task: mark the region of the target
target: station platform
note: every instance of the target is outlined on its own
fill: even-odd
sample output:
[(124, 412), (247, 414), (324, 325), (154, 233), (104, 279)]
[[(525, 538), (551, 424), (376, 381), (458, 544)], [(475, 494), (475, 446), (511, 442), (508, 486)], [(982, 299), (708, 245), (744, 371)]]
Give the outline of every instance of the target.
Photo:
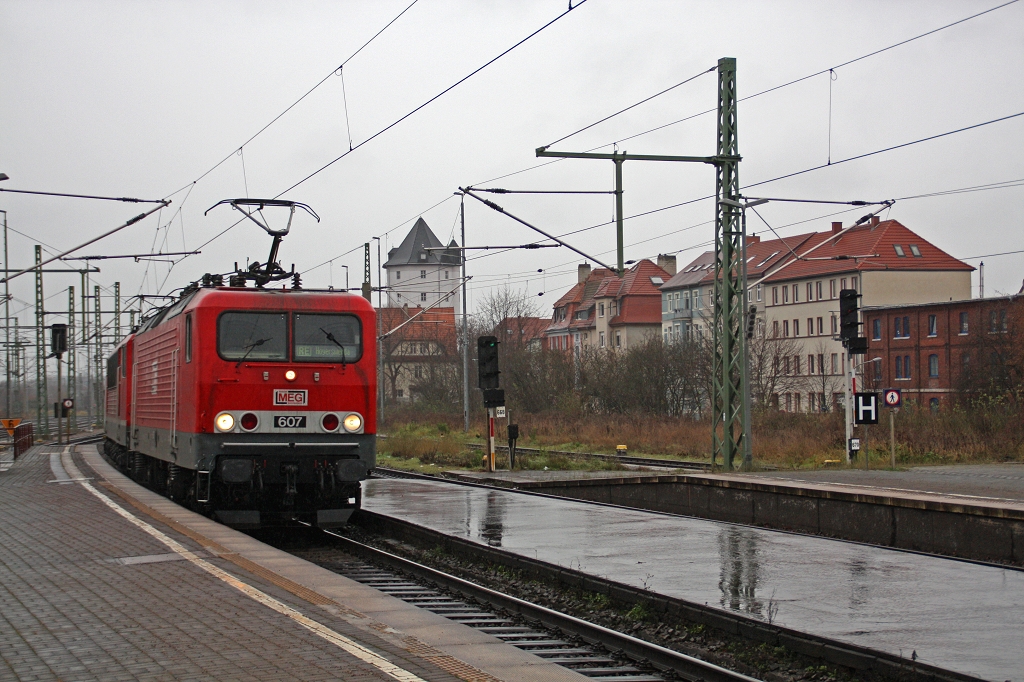
[(364, 509), (463, 539), (661, 594), (742, 614), (790, 628), (908, 658), (913, 657), (931, 665), (988, 680), (1021, 682), (1024, 663), (1019, 637), (1024, 625), (1024, 570), (1004, 568), (843, 541), (691, 517), (665, 514), (508, 490), (427, 480), (375, 479), (365, 483), (363, 502)]
[(455, 479), (577, 499), (824, 536), (962, 558), (1024, 566), (1024, 465), (1006, 464), (951, 467), (923, 467), (902, 471), (841, 469), (791, 472), (723, 473), (595, 472), (553, 471), (446, 472)]
[(580, 680), (588, 679), (470, 628), (404, 602), (275, 549), (185, 509), (135, 484), (112, 468), (90, 446), (34, 447), (0, 474), (0, 680), (398, 680), (405, 682)]

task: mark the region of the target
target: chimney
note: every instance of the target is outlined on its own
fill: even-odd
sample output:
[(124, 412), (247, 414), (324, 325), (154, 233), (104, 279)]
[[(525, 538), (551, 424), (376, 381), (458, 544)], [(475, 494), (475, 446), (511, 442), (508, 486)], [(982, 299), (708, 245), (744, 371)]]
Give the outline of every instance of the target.
[(589, 263), (585, 263), (578, 266), (578, 283), (583, 284), (591, 274), (591, 266)]
[(749, 235), (747, 238), (747, 245), (757, 244), (761, 242), (760, 236), (756, 235)]
[(657, 265), (667, 272), (671, 276), (675, 275), (677, 270), (676, 255), (659, 254), (657, 257)]
[(832, 233), (834, 234), (839, 232), (843, 229), (843, 225), (841, 221), (832, 222)]
[(870, 221), (870, 225), (872, 228), (880, 224), (880, 218), (876, 215), (877, 216), (872, 216)]

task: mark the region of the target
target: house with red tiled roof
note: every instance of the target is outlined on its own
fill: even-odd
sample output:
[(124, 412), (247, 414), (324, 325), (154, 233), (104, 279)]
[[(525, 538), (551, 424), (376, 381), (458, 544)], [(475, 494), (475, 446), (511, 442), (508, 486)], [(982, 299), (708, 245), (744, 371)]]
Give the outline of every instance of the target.
[(506, 348), (524, 348), (532, 350), (539, 350), (544, 342), (544, 333), (551, 321), (545, 318), (519, 316), (521, 317), (507, 317), (500, 322), (492, 332)]
[[(625, 348), (657, 333), (660, 328), (660, 286), (671, 277), (670, 272), (649, 260), (645, 259), (635, 264), (621, 278), (606, 268), (591, 269), (589, 264), (579, 265), (577, 284), (554, 304), (551, 322), (545, 330), (546, 348), (561, 349), (574, 347)], [(669, 260), (663, 258), (663, 264), (668, 266)]]
[[(843, 228), (842, 223), (833, 222), (831, 230), (760, 242), (748, 241), (747, 260), (750, 303), (758, 305), (762, 333), (771, 338), (792, 340), (798, 350), (784, 360), (785, 371), (794, 377), (805, 377), (804, 389), (776, 396), (780, 408), (794, 411), (831, 409), (841, 397), (841, 379), (846, 371), (846, 355), (838, 336), (838, 297), (842, 289), (855, 289), (861, 294), (860, 307), (917, 304), (970, 300), (971, 294), (971, 273), (975, 268), (954, 258), (897, 221), (873, 218), (867, 223)], [(674, 327), (677, 321), (690, 323), (696, 331), (711, 328), (714, 273), (712, 252), (700, 256), (663, 287), (663, 339), (679, 338)]]
[(454, 307), (437, 307), (427, 310), (404, 306), (377, 308), (381, 333), (384, 337), (381, 342), (381, 360), (384, 382), (380, 389), (389, 401), (407, 402), (429, 393), (457, 371), (458, 349)]

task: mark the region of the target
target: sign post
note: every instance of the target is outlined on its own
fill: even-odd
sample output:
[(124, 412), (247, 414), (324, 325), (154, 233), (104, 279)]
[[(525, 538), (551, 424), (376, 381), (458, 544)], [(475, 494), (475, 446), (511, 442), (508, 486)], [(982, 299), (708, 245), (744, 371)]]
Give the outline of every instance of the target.
[(890, 408), (889, 414), (890, 416), (890, 443), (891, 469), (896, 470), (895, 437), (894, 419), (896, 414), (901, 406), (902, 399), (900, 389), (887, 389), (884, 393), (884, 399), (886, 406)]

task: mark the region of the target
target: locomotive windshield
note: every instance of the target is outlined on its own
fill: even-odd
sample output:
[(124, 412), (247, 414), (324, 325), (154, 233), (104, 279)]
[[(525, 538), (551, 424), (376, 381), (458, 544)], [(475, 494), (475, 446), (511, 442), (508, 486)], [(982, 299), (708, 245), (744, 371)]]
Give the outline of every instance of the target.
[(353, 362), (358, 360), (362, 354), (360, 327), (359, 319), (352, 315), (295, 313), (294, 318), (294, 362)]
[(287, 361), (287, 313), (225, 312), (218, 320), (218, 352), (225, 360)]

